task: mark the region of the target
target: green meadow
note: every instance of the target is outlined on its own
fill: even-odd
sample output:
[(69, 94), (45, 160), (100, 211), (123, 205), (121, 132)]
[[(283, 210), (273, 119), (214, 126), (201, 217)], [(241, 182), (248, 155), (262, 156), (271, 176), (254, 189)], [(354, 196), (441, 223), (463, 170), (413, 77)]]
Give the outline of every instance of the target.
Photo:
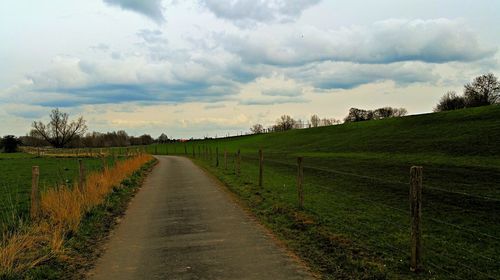
[[(15, 153), (13, 154), (0, 154), (0, 223), (2, 227), (9, 226), (13, 226), (26, 219), (29, 212), (32, 173), (32, 166), (39, 166), (40, 170), (39, 185), (41, 191), (47, 188), (53, 188), (61, 185), (72, 186), (78, 177), (78, 159), (65, 157), (38, 157), (24, 153)], [(84, 165), (87, 172), (99, 170), (103, 168), (103, 159), (86, 157), (82, 159)], [(108, 164), (113, 164), (112, 159), (108, 158)]]
[[(429, 279), (494, 279), (500, 276), (500, 164), (500, 105), (438, 113), (419, 115), (275, 133), (157, 145), (148, 147), (150, 153), (187, 156), (218, 178), (233, 192), (240, 197), (257, 217), (302, 258), (306, 260), (315, 272), (332, 279), (416, 278)], [(411, 166), (423, 166), (423, 271), (417, 274), (409, 271), (410, 242), (409, 176)], [(297, 172), (297, 157), (304, 157), (304, 178), (305, 200), (303, 210), (298, 207), (296, 182)], [(264, 180), (262, 188), (258, 186), (259, 166), (258, 149), (264, 152)], [(236, 152), (241, 152), (241, 175), (236, 174)]]

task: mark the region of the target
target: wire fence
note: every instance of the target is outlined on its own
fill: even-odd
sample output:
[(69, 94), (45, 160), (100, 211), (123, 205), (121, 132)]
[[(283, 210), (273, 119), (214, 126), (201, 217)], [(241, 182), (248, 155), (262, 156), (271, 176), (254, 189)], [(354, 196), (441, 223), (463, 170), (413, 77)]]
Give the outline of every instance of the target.
[[(332, 230), (350, 236), (366, 250), (383, 255), (385, 260), (395, 262), (387, 264), (403, 273), (401, 269), (408, 268), (411, 254), (410, 229), (410, 210), (408, 196), (410, 184), (409, 176), (407, 182), (393, 179), (402, 176), (391, 174), (376, 176), (334, 168), (323, 164), (325, 159), (319, 160), (313, 157), (305, 157), (304, 162), (305, 202), (303, 210), (321, 218), (324, 223), (330, 223)], [(426, 181), (424, 176), (423, 190), (424, 198), (422, 218), (423, 236), (423, 261), (424, 273), (450, 279), (500, 279), (500, 227), (497, 222), (500, 206), (500, 199), (436, 186), (432, 181)], [(217, 168), (227, 176), (239, 177), (245, 186), (252, 185), (258, 189), (260, 157), (258, 151), (250, 151), (246, 150), (242, 153), (237, 150), (216, 149), (208, 145), (193, 145), (188, 148), (176, 146), (176, 153), (171, 146), (169, 154), (189, 156), (201, 161), (213, 168)], [(296, 157), (277, 153), (264, 153), (264, 191), (259, 193), (264, 196), (270, 196), (296, 208), (298, 202), (297, 191), (294, 187), (298, 175)], [(476, 208), (462, 201), (472, 201), (477, 204), (493, 205), (492, 212), (488, 213), (481, 208)]]

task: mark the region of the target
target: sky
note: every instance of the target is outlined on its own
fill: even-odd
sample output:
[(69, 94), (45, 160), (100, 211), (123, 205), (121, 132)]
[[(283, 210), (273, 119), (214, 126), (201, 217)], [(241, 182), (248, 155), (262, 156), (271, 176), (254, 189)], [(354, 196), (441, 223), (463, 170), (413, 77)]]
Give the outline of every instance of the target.
[(449, 91), (461, 92), (464, 84), (479, 75), (490, 72), (500, 76), (500, 0), (381, 0), (377, 1), (343, 0), (98, 0), (77, 1), (73, 0), (1, 0), (0, 6), (0, 135), (26, 135), (35, 119), (47, 121), (51, 110), (58, 107), (72, 117), (84, 116), (90, 131), (108, 131), (125, 130), (132, 135), (149, 134), (157, 138), (162, 132), (173, 138), (234, 135), (248, 130), (254, 124), (272, 125), (283, 113), (305, 121), (315, 114), (321, 117), (342, 119), (351, 107), (373, 109), (384, 106), (405, 107), (411, 115), (430, 112), (443, 94)]

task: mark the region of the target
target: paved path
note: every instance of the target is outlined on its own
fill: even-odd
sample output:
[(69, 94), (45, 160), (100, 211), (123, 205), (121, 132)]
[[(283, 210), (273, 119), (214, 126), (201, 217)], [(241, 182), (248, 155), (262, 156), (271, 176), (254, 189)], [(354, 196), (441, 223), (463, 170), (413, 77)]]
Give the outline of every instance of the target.
[(214, 180), (209, 177), (189, 160), (181, 157), (169, 157), (163, 156), (158, 158), (160, 162), (146, 180), (143, 187), (133, 200), (122, 221), (117, 227), (106, 246), (104, 254), (97, 262), (96, 268), (89, 274), (89, 279), (270, 279), (310, 279), (310, 275), (281, 248), (277, 246), (261, 227), (246, 214)]

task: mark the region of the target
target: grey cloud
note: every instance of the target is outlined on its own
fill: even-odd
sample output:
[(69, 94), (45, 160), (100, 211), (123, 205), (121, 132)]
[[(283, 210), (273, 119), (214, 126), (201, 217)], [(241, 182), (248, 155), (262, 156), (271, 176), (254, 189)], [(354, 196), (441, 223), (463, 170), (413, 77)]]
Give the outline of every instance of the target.
[(231, 1), (209, 0), (200, 0), (200, 3), (207, 8), (218, 17), (224, 19), (234, 22), (241, 26), (251, 25), (257, 22), (281, 22), (294, 20), (300, 16), (304, 10), (319, 3), (321, 0), (235, 0)]
[(390, 20), (379, 22), (367, 27), (355, 27), (326, 31), (311, 27), (302, 27), (298, 29), (278, 27), (264, 27), (258, 30), (248, 32), (244, 35), (221, 35), (221, 39), (226, 49), (240, 56), (245, 63), (252, 64), (263, 64), (277, 66), (295, 66), (324, 61), (341, 61), (371, 64), (383, 64), (406, 61), (420, 61), (430, 63), (443, 63), (455, 61), (470, 62), (493, 57), (497, 51), (496, 47), (487, 46), (480, 41), (475, 32), (461, 22), (444, 19), (435, 20)]
[(262, 91), (262, 95), (269, 96), (274, 96), (293, 97), (297, 97), (303, 95), (303, 91), (301, 89), (297, 88), (282, 89), (276, 88), (272, 88), (274, 89), (267, 89)]
[(165, 19), (162, 10), (162, 0), (102, 0), (106, 3), (110, 5), (117, 6), (121, 8), (126, 10), (130, 10), (141, 14), (148, 17), (157, 23), (161, 23), (165, 21)]
[(359, 64), (344, 62), (325, 62), (313, 65), (306, 68), (299, 68), (288, 71), (288, 75), (293, 78), (309, 84), (318, 89), (328, 90), (333, 89), (351, 89), (366, 84), (390, 80), (399, 85), (406, 85), (414, 83), (430, 83), (437, 82), (441, 76), (434, 73), (432, 65), (428, 65), (420, 62), (408, 62), (394, 63), (386, 65), (378, 64)]
[(307, 103), (311, 101), (301, 97), (291, 97), (287, 98), (283, 97), (278, 97), (280, 98), (268, 98), (244, 99), (239, 101), (240, 106), (241, 105), (272, 105), (281, 104), (300, 103)]

